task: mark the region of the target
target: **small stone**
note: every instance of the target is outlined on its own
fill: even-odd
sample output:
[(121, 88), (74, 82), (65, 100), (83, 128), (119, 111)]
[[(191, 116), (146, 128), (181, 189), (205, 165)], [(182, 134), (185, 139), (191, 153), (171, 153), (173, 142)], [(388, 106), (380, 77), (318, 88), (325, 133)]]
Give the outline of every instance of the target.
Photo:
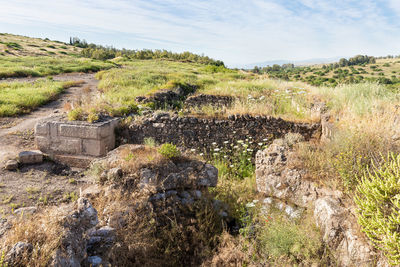
[(19, 159), (20, 163), (25, 164), (31, 164), (42, 163), (43, 161), (43, 154), (41, 151), (37, 150), (32, 150), (34, 151), (23, 151), (19, 153)]
[(19, 208), (14, 211), (14, 214), (23, 214), (21, 215), (31, 214), (35, 213), (37, 210), (37, 208), (32, 206), (33, 207), (27, 207)]
[(16, 170), (18, 167), (18, 162), (15, 160), (8, 160), (5, 165), (5, 169), (8, 170)]
[(119, 180), (119, 178), (121, 178), (123, 173), (121, 168), (117, 167), (115, 168), (113, 168), (109, 170), (108, 174), (108, 178), (109, 180), (113, 180), (114, 181)]
[(100, 265), (102, 262), (102, 258), (101, 258), (98, 256), (91, 256), (89, 257), (88, 258), (88, 264), (89, 262), (90, 266), (96, 267), (94, 266), (100, 266)]
[(99, 196), (101, 192), (101, 188), (97, 185), (93, 185), (88, 187), (81, 192), (81, 197), (89, 198)]
[(192, 195), (197, 199), (200, 199), (202, 196), (202, 194), (200, 190), (196, 190), (192, 191)]
[(6, 262), (11, 266), (15, 266), (15, 265), (19, 266), (23, 258), (27, 256), (26, 254), (30, 254), (33, 249), (33, 248), (32, 244), (20, 241), (15, 244), (7, 254), (5, 257), (5, 262)]

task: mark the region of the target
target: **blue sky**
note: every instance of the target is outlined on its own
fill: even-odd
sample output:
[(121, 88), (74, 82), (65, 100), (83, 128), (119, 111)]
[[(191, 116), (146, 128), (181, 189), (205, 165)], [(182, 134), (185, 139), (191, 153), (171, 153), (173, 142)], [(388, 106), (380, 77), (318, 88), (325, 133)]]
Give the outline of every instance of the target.
[(228, 66), (239, 66), (250, 63), (282, 59), (293, 60), (303, 60), (313, 58), (322, 58), (345, 57), (361, 54), (375, 55), (400, 54), (400, 0), (268, 0), (217, 0), (213, 1), (141, 0), (0, 0), (0, 32), (4, 32), (68, 41), (70, 36), (77, 36), (91, 42), (123, 48), (138, 49), (146, 48), (153, 49), (160, 48), (177, 52), (190, 51), (223, 60)]

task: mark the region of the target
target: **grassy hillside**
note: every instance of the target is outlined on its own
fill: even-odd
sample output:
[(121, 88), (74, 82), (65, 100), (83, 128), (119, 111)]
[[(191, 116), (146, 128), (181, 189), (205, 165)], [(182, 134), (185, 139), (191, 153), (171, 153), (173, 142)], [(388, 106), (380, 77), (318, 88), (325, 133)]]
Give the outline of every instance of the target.
[(17, 35), (10, 34), (6, 33), (0, 33), (0, 55), (7, 56), (45, 56), (49, 55), (54, 56), (77, 55), (81, 52), (82, 49), (59, 41), (52, 41), (48, 39), (44, 39), (28, 37)]
[(69, 57), (59, 57), (41, 56), (35, 57), (29, 56), (20, 57), (0, 56), (0, 78), (27, 77), (39, 77), (64, 73), (79, 72), (96, 72), (100, 70), (115, 67), (115, 65), (110, 62), (101, 61), (83, 58)]

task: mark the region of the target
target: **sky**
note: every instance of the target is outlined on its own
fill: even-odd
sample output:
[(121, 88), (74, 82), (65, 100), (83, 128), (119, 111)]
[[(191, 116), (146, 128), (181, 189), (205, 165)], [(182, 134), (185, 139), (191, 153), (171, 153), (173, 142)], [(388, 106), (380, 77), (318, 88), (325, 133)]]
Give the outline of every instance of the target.
[(252, 63), (277, 60), (285, 60), (298, 61), (316, 58), (350, 57), (359, 54), (379, 56), (400, 54), (400, 0), (219, 0), (210, 1), (202, 0), (114, 0), (110, 1), (102, 0), (0, 0), (0, 32), (18, 34), (68, 42), (70, 36), (76, 36), (91, 43), (111, 45), (117, 48), (140, 49), (165, 49), (176, 52), (188, 51), (222, 60), (229, 66), (238, 67)]

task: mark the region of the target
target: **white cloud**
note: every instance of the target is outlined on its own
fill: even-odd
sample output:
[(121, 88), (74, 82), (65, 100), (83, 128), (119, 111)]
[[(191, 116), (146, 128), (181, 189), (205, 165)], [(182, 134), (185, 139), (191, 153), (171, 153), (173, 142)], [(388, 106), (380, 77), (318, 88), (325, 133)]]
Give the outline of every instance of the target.
[[(384, 1), (362, 0), (364, 1), (346, 0), (331, 1), (327, 0), (288, 0), (284, 1), (272, 0), (218, 0), (212, 1), (198, 0), (190, 1), (168, 0), (115, 0), (111, 1), (101, 0), (61, 0), (57, 1), (47, 0), (38, 0), (34, 1), (22, 0), (4, 1), (0, 0), (0, 31), (12, 32), (12, 25), (26, 25), (26, 34), (35, 27), (46, 31), (46, 24), (58, 27), (67, 33), (78, 31), (92, 33), (90, 36), (112, 35), (115, 37), (105, 40), (110, 44), (118, 46), (128, 40), (133, 40), (129, 48), (138, 48), (137, 43), (153, 48), (157, 47), (179, 51), (188, 50), (209, 55), (215, 58), (221, 59), (230, 64), (241, 64), (276, 59), (290, 59), (297, 60), (318, 57), (350, 56), (357, 53), (380, 54), (394, 53), (400, 40), (398, 24), (388, 17)], [(390, 7), (400, 13), (400, 3), (395, 0), (389, 0)], [(2, 29), (1, 23), (11, 25), (11, 29)]]

